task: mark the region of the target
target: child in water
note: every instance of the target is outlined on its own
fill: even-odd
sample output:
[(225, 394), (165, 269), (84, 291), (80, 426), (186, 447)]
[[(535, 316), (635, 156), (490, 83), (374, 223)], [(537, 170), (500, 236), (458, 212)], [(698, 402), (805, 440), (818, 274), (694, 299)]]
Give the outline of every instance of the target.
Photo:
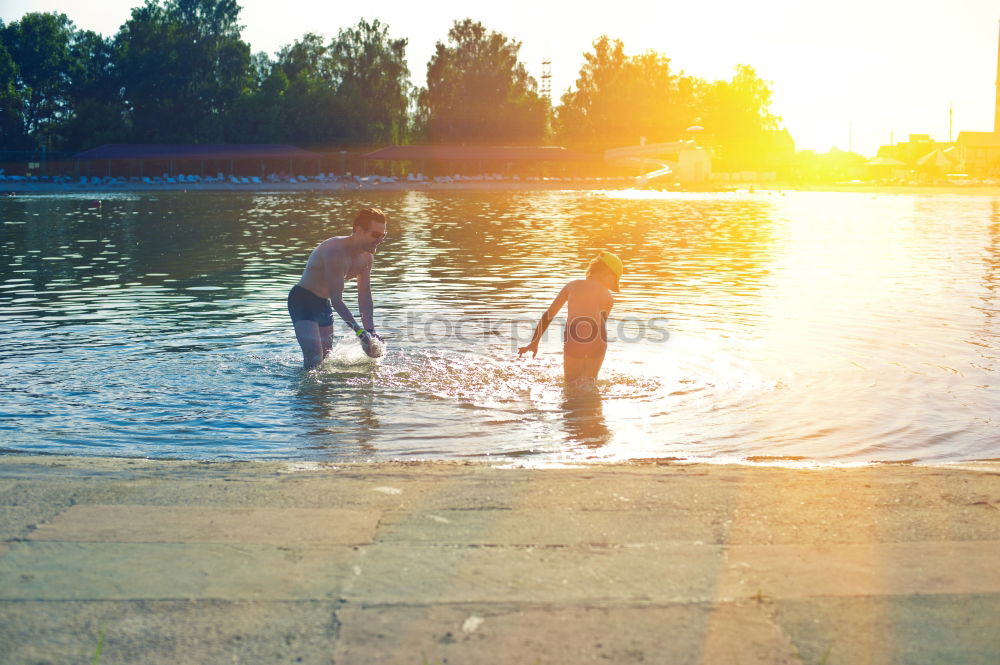
[(564, 340), (564, 375), (567, 385), (582, 379), (595, 381), (602, 365), (607, 347), (606, 322), (613, 305), (613, 299), (610, 291), (618, 292), (620, 278), (623, 273), (623, 264), (617, 255), (605, 251), (589, 262), (586, 272), (586, 278), (571, 281), (563, 287), (542, 317), (529, 344), (519, 349), (519, 356), (530, 350), (537, 357), (539, 341), (564, 304), (568, 303), (568, 315)]

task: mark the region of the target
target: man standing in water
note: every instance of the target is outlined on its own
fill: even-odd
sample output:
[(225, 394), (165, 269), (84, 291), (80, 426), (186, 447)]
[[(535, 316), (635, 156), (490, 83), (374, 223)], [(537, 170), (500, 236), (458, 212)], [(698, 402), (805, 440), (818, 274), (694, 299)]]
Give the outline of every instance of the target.
[[(300, 281), (290, 290), (288, 298), (288, 310), (292, 320), (297, 340), (302, 350), (305, 369), (311, 369), (320, 364), (332, 348), (333, 309), (354, 330), (366, 354), (373, 355), (373, 338), (381, 341), (374, 328), (370, 275), (377, 247), (386, 237), (386, 216), (378, 208), (364, 208), (355, 215), (352, 235), (329, 238), (316, 247), (310, 255)], [(356, 278), (358, 287), (358, 299), (362, 325), (358, 324), (353, 315), (342, 299), (344, 282)]]

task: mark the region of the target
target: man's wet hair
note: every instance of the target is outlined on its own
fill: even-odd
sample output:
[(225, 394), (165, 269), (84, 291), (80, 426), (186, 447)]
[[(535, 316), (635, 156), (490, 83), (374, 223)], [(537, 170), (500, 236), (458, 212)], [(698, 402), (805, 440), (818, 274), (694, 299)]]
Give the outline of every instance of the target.
[(360, 226), (363, 230), (369, 230), (372, 221), (384, 224), (386, 221), (386, 216), (379, 208), (368, 207), (360, 210), (354, 218), (353, 227), (355, 229)]

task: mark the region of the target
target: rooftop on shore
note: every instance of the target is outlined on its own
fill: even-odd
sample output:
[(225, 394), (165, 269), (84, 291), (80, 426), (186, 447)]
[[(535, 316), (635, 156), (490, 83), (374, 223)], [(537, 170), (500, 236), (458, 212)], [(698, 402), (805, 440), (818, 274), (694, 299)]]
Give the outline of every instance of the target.
[(579, 152), (557, 146), (485, 146), (407, 145), (386, 147), (365, 154), (363, 159), (370, 160), (408, 161), (456, 161), (531, 162), (582, 162), (601, 161), (603, 157)]
[(106, 144), (78, 153), (75, 159), (84, 160), (230, 160), (253, 159), (318, 159), (321, 155), (291, 145), (279, 144)]

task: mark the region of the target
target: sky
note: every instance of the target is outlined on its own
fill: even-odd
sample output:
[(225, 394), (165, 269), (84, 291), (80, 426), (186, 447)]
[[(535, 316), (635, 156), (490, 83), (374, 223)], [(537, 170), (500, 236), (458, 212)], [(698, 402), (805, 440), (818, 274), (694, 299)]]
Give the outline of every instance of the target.
[[(535, 79), (540, 79), (543, 59), (551, 59), (553, 101), (573, 85), (591, 43), (602, 34), (622, 40), (629, 55), (653, 49), (671, 58), (674, 69), (705, 79), (729, 78), (737, 64), (751, 64), (774, 89), (772, 108), (795, 139), (797, 148), (824, 152), (832, 147), (873, 156), (881, 144), (903, 141), (912, 133), (928, 134), (941, 142), (949, 138), (949, 109), (953, 109), (953, 139), (962, 131), (993, 131), (1000, 5), (993, 0), (954, 0), (948, 3), (905, 0), (841, 0), (836, 3), (807, 0), (702, 0), (695, 2), (632, 0), (577, 5), (572, 9), (561, 3), (515, 0), (483, 2), (383, 0), (377, 3), (335, 3), (328, 0), (242, 0), (243, 37), (255, 51), (273, 53), (310, 30), (329, 37), (363, 18), (387, 23), (391, 37), (406, 37), (412, 81), (424, 85), (427, 64), (437, 41), (444, 41), (453, 20), (471, 18), (522, 43), (521, 59)], [(12, 21), (29, 11), (58, 11), (67, 14), (77, 26), (112, 36), (141, 0), (0, 0), (0, 19)]]

